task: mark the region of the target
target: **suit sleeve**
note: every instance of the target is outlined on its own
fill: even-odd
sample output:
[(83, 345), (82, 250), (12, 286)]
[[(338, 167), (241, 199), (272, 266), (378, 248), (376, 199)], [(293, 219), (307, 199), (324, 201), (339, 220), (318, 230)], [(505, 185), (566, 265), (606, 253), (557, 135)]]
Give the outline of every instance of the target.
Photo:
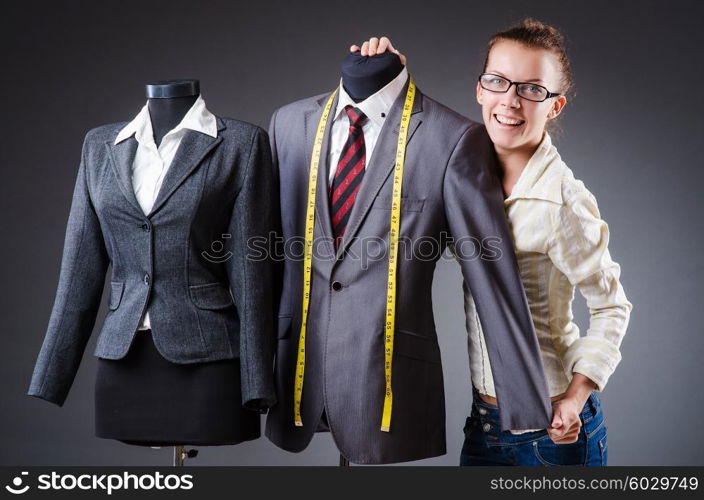
[(89, 194), (85, 156), (88, 142), (87, 137), (83, 145), (82, 157), (77, 175), (65, 237), (58, 287), (46, 334), (33, 373), (28, 394), (62, 406), (72, 385), (94, 326), (101, 299), (104, 282), (109, 260), (99, 222)]
[(540, 351), (519, 273), (505, 212), (500, 184), (491, 167), (495, 167), (493, 146), (483, 125), (474, 124), (465, 131), (452, 153), (446, 169), (443, 188), (446, 216), (454, 245), (454, 252), (462, 271), (465, 283), (471, 291), (485, 335), (493, 378), (500, 408), (502, 430), (546, 428), (550, 426), (552, 413)]
[(267, 133), (258, 127), (252, 140), (250, 153), (243, 182), (234, 204), (229, 227), (233, 256), (227, 262), (231, 289), (240, 319), (240, 355), (242, 386), (242, 401), (244, 408), (264, 412), (276, 403), (273, 381), (273, 360), (275, 341), (274, 305), (275, 301), (275, 273), (273, 257), (267, 249), (272, 235), (278, 228), (278, 192)]

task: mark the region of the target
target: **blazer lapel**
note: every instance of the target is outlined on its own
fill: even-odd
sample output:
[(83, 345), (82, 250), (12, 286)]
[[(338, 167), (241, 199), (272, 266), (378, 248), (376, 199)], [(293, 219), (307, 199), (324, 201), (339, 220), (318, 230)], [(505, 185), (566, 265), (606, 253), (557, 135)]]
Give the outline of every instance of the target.
[(144, 214), (137, 200), (135, 195), (131, 177), (133, 163), (138, 145), (138, 141), (132, 136), (117, 144), (114, 144), (114, 140), (105, 143), (114, 173), (117, 179), (120, 189), (127, 200), (139, 214), (143, 218)]
[[(214, 138), (206, 134), (187, 129), (163, 181), (156, 199), (151, 211), (146, 217), (151, 217), (164, 203), (185, 179), (200, 163), (209, 152), (223, 140), (220, 134)], [(114, 140), (106, 142), (109, 157), (121, 191), (130, 204), (143, 217), (144, 213), (135, 195), (132, 180), (132, 167), (139, 142), (132, 136), (115, 145)], [(224, 122), (218, 117), (218, 132), (226, 128)]]
[[(384, 123), (373, 152), (371, 159), (367, 164), (365, 174), (355, 200), (343, 238), (342, 243), (337, 251), (336, 261), (339, 261), (345, 250), (358, 230), (379, 191), (387, 178), (394, 169), (401, 114), (409, 82), (408, 81), (394, 103)], [(407, 139), (408, 146), (417, 128), (422, 121), (419, 114), (422, 110), (422, 94), (416, 89)], [(404, 177), (407, 178), (404, 169)]]
[[(334, 115), (338, 100), (339, 93), (333, 101), (324, 133), (321, 149), (321, 157), (318, 169), (318, 180), (316, 190), (316, 223), (325, 240), (330, 255), (334, 254), (331, 219), (329, 202), (328, 169), (328, 163), (331, 129)], [(317, 106), (305, 113), (306, 159), (307, 163), (305, 173), (310, 174), (310, 163), (317, 127), (326, 102), (330, 94), (326, 95), (317, 101)]]
[[(214, 138), (206, 134), (187, 129), (186, 128), (184, 136), (168, 169), (158, 193), (157, 197), (151, 211), (148, 215), (149, 218), (162, 206), (169, 197), (195, 168), (199, 166), (204, 157), (223, 140), (221, 134)], [(225, 128), (224, 122), (219, 118), (217, 118), (218, 128), (218, 133)]]

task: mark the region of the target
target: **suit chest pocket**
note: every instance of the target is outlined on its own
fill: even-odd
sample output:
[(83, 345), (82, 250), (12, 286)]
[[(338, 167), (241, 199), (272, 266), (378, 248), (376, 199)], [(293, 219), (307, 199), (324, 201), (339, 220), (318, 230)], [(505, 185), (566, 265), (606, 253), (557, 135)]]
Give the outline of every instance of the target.
[[(425, 199), (423, 198), (411, 198), (401, 197), (401, 212), (422, 212), (424, 207)], [(377, 196), (374, 200), (371, 208), (375, 209), (391, 211), (392, 201), (392, 196)]]

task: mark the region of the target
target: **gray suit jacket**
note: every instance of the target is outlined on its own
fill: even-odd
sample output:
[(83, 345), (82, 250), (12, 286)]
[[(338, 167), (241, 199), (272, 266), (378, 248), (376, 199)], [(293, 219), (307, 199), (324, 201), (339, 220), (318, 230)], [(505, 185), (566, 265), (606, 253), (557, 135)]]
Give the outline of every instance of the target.
[(249, 238), (268, 235), (279, 227), (278, 195), (267, 133), (261, 129), (245, 122), (217, 117), (217, 138), (188, 129), (161, 186), (152, 211), (145, 216), (134, 194), (131, 179), (131, 168), (138, 144), (134, 136), (116, 145), (114, 139), (127, 122), (106, 125), (90, 130), (85, 139), (66, 232), (58, 289), (46, 334), (34, 371), (28, 393), (63, 406), (96, 320), (108, 264), (112, 265), (109, 306), (94, 354), (102, 358), (119, 359), (127, 353), (144, 311), (149, 307), (154, 342), (161, 355), (175, 363), (196, 363), (240, 357), (243, 404), (255, 408), (268, 407), (275, 403), (272, 372), (276, 300), (272, 288), (274, 278), (271, 258), (247, 259)]
[[(473, 293), (485, 333), (501, 412), (501, 429), (544, 428), (550, 424), (551, 408), (540, 353), (514, 255), (498, 180), (489, 172), (494, 150), (483, 126), (472, 122), (417, 91), (411, 117), (402, 192), (400, 237), (409, 243), (400, 246), (397, 273), (396, 324), (392, 370), (393, 410), (390, 433), (380, 431), (385, 386), (384, 369), (384, 335), (388, 256), (388, 237), (394, 161), (399, 120), (408, 82), (392, 107), (371, 157), (339, 250), (333, 250), (327, 180), (323, 162), (317, 189), (315, 237), (321, 239), (314, 249), (302, 408), (303, 427), (294, 427), (293, 393), (297, 348), (301, 322), (303, 265), (301, 245), (291, 245), (286, 255), (282, 295), (279, 310), (275, 380), (278, 402), (268, 413), (266, 436), (278, 446), (294, 452), (303, 450), (311, 440), (325, 408), (330, 430), (341, 453), (354, 463), (391, 463), (425, 458), (446, 454), (443, 374), (431, 299), (434, 268), (450, 237), (483, 240), (486, 259), (473, 257), (471, 249), (459, 256), (462, 272)], [(328, 94), (294, 102), (275, 111), (269, 130), (273, 156), (279, 172), (283, 238), (303, 241), (309, 164), (314, 136)], [(329, 119), (322, 151), (327, 159), (331, 123)]]

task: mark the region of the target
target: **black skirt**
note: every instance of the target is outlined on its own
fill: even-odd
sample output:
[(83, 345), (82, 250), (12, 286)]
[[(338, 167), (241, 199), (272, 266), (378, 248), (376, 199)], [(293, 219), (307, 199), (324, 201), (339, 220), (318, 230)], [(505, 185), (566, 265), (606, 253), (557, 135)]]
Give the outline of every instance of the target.
[(240, 369), (239, 358), (204, 363), (180, 364), (169, 362), (156, 350), (150, 330), (137, 331), (127, 356), (118, 360), (98, 358), (95, 391), (95, 433), (97, 437), (118, 440), (130, 444), (148, 446), (205, 445), (220, 445), (235, 444), (260, 437), (260, 414), (244, 409), (241, 404)]

